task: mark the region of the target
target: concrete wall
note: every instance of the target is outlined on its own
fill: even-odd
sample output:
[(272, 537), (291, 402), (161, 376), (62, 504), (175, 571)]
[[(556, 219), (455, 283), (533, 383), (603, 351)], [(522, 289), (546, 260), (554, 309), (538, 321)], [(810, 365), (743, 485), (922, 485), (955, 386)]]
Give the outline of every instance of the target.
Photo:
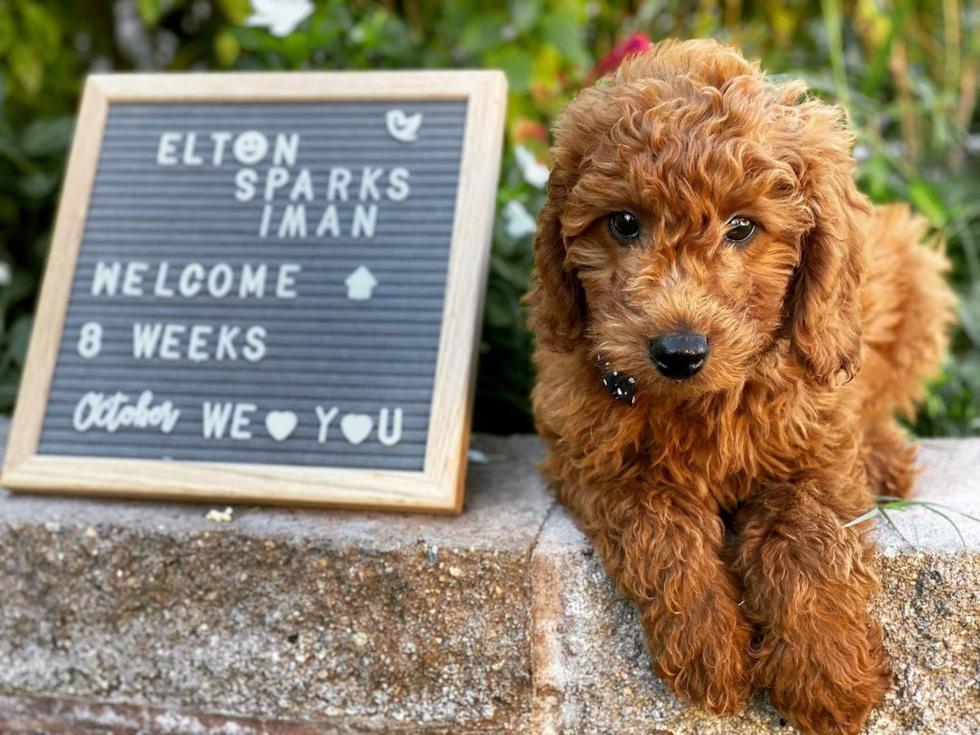
[[(238, 508), (227, 524), (205, 519), (210, 506), (18, 496), (0, 490), (0, 731), (301, 733), (330, 731), (748, 733), (789, 732), (761, 695), (738, 717), (719, 719), (673, 697), (651, 673), (635, 610), (615, 593), (588, 543), (542, 485), (533, 467), (542, 450), (535, 437), (476, 438), (487, 462), (471, 466), (466, 509), (460, 518)], [(980, 733), (980, 523), (958, 518), (962, 538), (941, 518), (918, 508), (896, 516), (908, 536), (919, 535), (916, 550), (883, 527), (879, 563), (885, 589), (875, 603), (896, 673), (897, 685), (867, 725), (868, 733)], [(980, 516), (980, 440), (927, 442), (919, 494)]]

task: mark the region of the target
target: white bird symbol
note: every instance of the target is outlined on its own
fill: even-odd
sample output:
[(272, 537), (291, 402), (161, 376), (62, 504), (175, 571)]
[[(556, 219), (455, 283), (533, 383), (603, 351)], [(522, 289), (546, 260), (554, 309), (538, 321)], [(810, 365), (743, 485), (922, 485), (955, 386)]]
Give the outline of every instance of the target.
[(386, 117), (386, 123), (389, 134), (398, 141), (403, 142), (412, 142), (416, 141), (422, 122), (423, 116), (421, 112), (409, 116), (402, 110), (388, 110)]

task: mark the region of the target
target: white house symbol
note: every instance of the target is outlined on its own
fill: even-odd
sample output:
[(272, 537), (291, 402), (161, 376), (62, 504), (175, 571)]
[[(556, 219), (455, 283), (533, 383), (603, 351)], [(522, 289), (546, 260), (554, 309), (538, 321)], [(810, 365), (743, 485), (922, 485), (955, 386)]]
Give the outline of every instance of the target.
[(354, 301), (365, 301), (371, 299), (373, 289), (379, 283), (371, 272), (366, 266), (362, 265), (356, 269), (344, 280), (347, 287), (347, 298)]

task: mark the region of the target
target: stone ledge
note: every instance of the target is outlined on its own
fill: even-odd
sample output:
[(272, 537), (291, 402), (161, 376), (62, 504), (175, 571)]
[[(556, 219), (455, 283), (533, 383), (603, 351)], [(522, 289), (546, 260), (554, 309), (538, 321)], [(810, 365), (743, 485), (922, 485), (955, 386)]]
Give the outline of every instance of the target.
[[(588, 543), (542, 485), (534, 469), (541, 447), (533, 437), (476, 438), (489, 462), (471, 467), (465, 511), (460, 518), (240, 508), (230, 524), (204, 520), (208, 506), (11, 495), (0, 492), (0, 731), (294, 733), (340, 731), (765, 733), (788, 730), (761, 697), (735, 718), (718, 719), (675, 699), (650, 672), (634, 608), (616, 595)], [(961, 520), (965, 546), (944, 520), (916, 509), (899, 515), (909, 537), (918, 528), (919, 552), (883, 529), (879, 561), (886, 586), (874, 609), (883, 621), (899, 684), (870, 722), (867, 733), (980, 732), (980, 524)], [(980, 516), (980, 440), (927, 442), (921, 494)]]

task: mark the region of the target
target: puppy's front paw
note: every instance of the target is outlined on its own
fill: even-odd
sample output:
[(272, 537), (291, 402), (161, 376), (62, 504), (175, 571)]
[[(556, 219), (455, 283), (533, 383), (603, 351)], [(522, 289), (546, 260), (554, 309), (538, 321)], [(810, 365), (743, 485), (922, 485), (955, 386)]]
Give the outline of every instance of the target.
[(804, 733), (819, 735), (854, 735), (860, 731), (871, 710), (881, 701), (891, 684), (891, 672), (880, 644), (880, 633), (875, 629), (871, 629), (866, 640), (860, 640), (854, 635), (826, 635), (819, 638), (802, 638), (798, 640), (778, 640), (768, 637), (764, 642), (757, 677), (759, 686), (769, 686), (772, 705)]
[(751, 646), (752, 631), (735, 602), (726, 597), (721, 597), (701, 605), (692, 605), (680, 615), (671, 615), (668, 620), (652, 621), (648, 624), (650, 650), (655, 662), (655, 671), (678, 696), (694, 701), (716, 714), (729, 714), (739, 712), (753, 693)]

